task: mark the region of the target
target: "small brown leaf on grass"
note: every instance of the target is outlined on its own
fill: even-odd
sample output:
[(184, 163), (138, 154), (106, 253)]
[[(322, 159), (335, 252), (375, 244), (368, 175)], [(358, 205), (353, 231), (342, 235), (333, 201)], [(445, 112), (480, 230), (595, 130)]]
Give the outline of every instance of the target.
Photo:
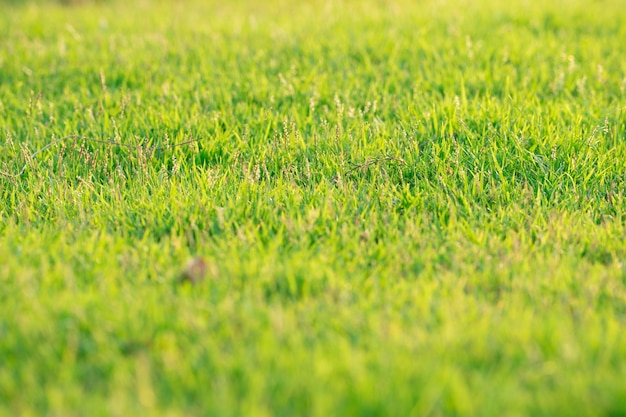
[(203, 258), (199, 257), (194, 257), (189, 260), (181, 273), (178, 278), (178, 283), (189, 283), (193, 285), (197, 284), (204, 280), (207, 272), (207, 263)]

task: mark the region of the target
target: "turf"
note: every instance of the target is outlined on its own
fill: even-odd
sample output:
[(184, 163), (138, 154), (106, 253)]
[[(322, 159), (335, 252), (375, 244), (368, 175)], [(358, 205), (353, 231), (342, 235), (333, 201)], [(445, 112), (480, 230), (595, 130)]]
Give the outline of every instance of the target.
[[(626, 415), (626, 252), (625, 236), (626, 108), (626, 16), (623, 1), (512, 2), (449, 0), (344, 1), (124, 2), (21, 3), (4, 0), (0, 24), (0, 416), (214, 415), (219, 416), (615, 416)], [(180, 284), (176, 279), (192, 256), (207, 261), (206, 279), (196, 285)]]

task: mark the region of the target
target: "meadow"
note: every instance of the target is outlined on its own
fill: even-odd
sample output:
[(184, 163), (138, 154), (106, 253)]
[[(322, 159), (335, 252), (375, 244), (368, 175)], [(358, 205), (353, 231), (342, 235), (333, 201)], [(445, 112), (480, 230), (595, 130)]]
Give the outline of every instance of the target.
[[(1, 1), (0, 14), (0, 416), (624, 416), (626, 411), (626, 10), (623, 0), (569, 1), (424, 0), (186, 1)], [(189, 258), (206, 261), (205, 279), (192, 284), (178, 280)]]

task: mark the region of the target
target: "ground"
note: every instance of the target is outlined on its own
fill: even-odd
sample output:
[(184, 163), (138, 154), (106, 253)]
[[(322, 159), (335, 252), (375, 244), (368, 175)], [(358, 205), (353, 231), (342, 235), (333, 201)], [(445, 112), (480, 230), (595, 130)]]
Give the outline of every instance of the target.
[(0, 23), (0, 415), (358, 416), (613, 416), (626, 415), (626, 199), (626, 33), (624, 4), (620, 0), (543, 2), (365, 0), (237, 1), (20, 2), (3, 0)]

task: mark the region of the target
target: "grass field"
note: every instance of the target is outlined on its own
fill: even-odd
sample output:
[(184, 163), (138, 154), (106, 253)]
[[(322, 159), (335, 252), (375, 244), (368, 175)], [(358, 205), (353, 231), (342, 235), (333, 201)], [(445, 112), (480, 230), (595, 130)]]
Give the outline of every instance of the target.
[[(624, 416), (626, 411), (626, 6), (623, 1), (365, 0), (134, 2), (21, 3), (3, 0), (0, 15), (0, 416)], [(195, 285), (177, 282), (188, 259), (204, 258), (207, 278)]]

